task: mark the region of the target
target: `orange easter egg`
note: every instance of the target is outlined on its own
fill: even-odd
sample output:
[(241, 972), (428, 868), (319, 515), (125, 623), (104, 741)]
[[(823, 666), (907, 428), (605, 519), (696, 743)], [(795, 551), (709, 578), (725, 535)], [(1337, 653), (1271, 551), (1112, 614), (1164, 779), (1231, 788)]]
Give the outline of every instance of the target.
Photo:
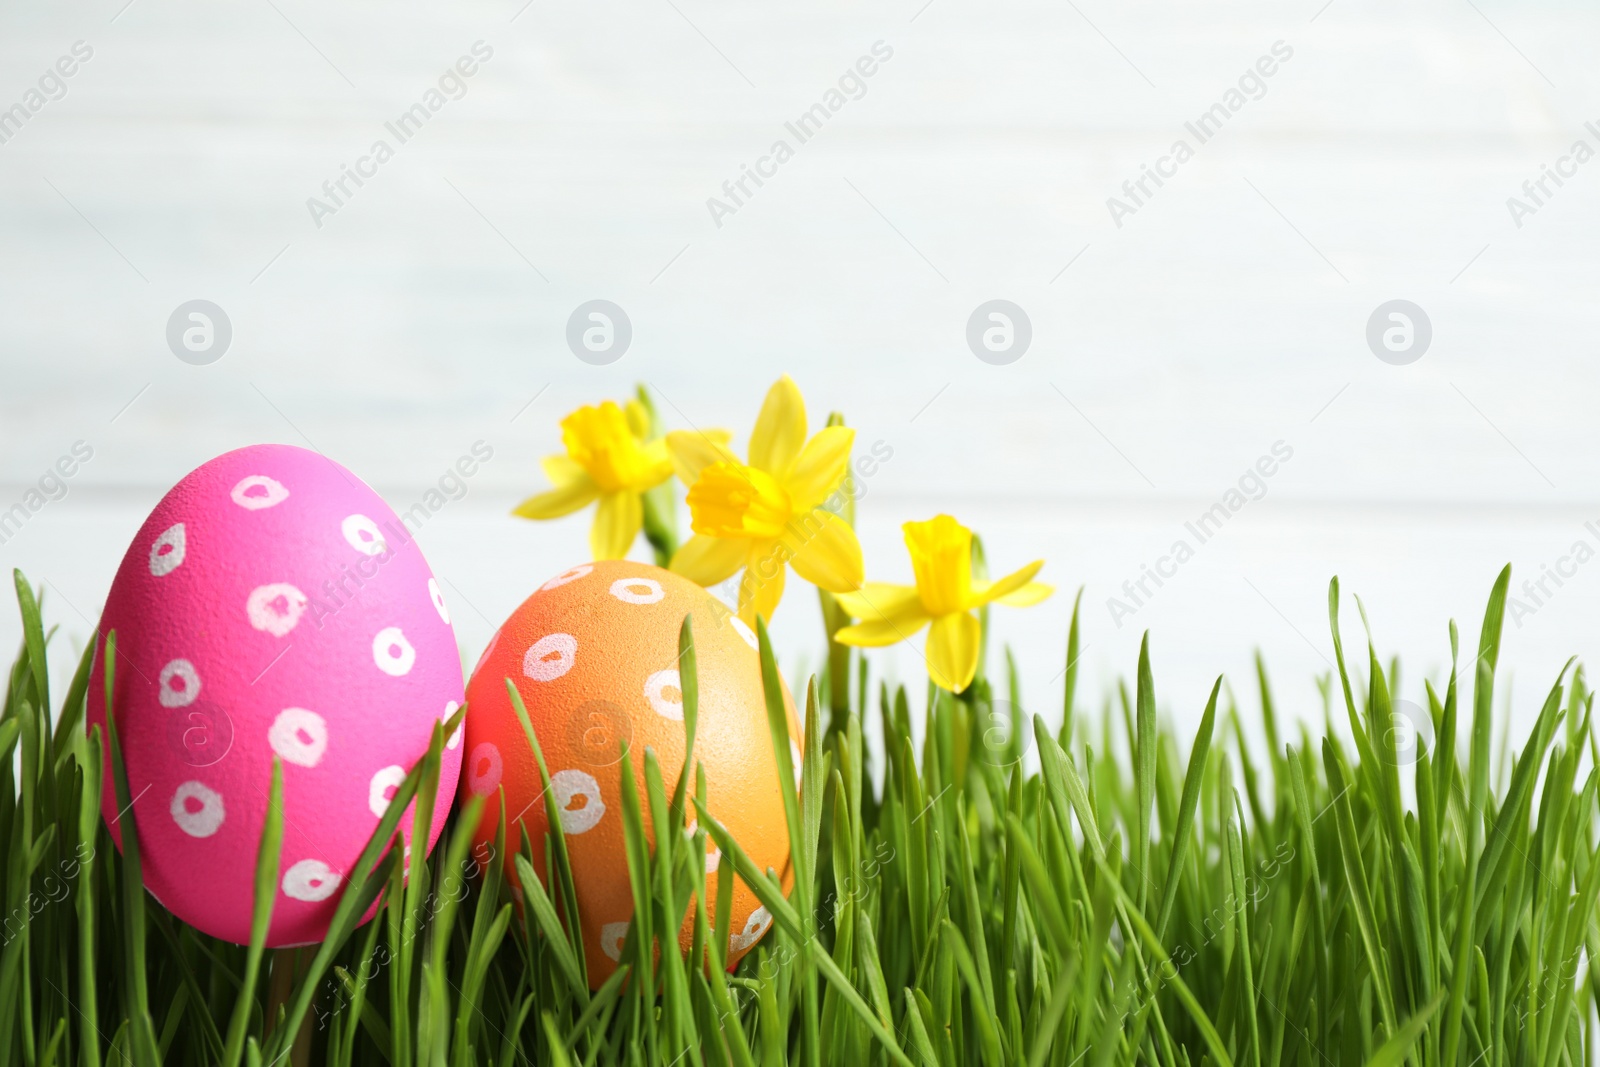
[[(789, 847), (783, 799), (764, 702), (756, 635), (700, 586), (658, 567), (615, 559), (579, 565), (551, 579), (517, 608), (492, 639), (469, 682), (461, 795), (489, 798), (475, 838), (480, 850), (494, 840), (499, 820), (498, 790), (504, 790), (508, 852), (517, 848), (525, 822), (540, 879), (549, 887), (544, 861), (547, 818), (538, 768), (504, 684), (509, 677), (521, 697), (546, 760), (572, 864), (590, 985), (597, 989), (615, 970), (634, 911), (623, 832), (621, 750), (628, 745), (647, 834), (654, 841), (644, 782), (644, 750), (654, 750), (669, 799), (683, 766), (686, 742), (678, 661), (679, 630), (686, 615), (692, 615), (699, 698), (694, 758), (706, 771), (708, 808), (761, 869), (775, 869), (790, 884)], [(727, 958), (731, 965), (751, 949), (771, 924), (771, 916), (743, 880), (735, 877)], [(707, 915), (715, 917), (718, 853), (708, 839)], [(801, 733), (787, 686), (782, 688), (797, 776)], [(692, 944), (692, 912), (679, 931), (684, 950)]]

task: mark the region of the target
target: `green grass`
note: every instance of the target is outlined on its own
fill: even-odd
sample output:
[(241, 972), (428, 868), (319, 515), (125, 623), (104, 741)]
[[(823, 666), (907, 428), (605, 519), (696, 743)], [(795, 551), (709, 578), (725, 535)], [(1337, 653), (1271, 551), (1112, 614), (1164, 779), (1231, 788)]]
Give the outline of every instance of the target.
[[(287, 1063), (299, 1033), (313, 1063), (811, 1065), (1346, 1065), (1556, 1066), (1594, 1063), (1597, 1000), (1596, 756), (1589, 691), (1571, 666), (1553, 685), (1521, 750), (1497, 753), (1490, 738), (1508, 571), (1494, 585), (1475, 654), (1462, 661), (1451, 625), (1451, 674), (1424, 688), (1437, 746), (1413, 760), (1389, 724), (1400, 667), (1348, 655), (1339, 635), (1337, 582), (1328, 597), (1339, 673), (1322, 680), (1323, 706), (1293, 716), (1323, 722), (1318, 736), (1280, 716), (1262, 667), (1252, 703), (1268, 747), (1252, 749), (1226, 686), (1213, 686), (1197, 737), (1177, 738), (1161, 723), (1147, 644), (1126, 689), (1096, 718), (1075, 714), (1077, 616), (1068, 639), (1064, 715), (1021, 717), (1015, 683), (981, 678), (961, 697), (929, 692), (914, 744), (910, 695), (875, 685), (860, 657), (836, 655), (806, 694), (806, 766), (792, 768), (780, 703), (768, 702), (797, 877), (786, 897), (771, 872), (757, 870), (704, 807), (715, 786), (694, 772), (695, 693), (691, 625), (682, 634), (685, 723), (691, 751), (685, 767), (659, 767), (652, 752), (626, 754), (622, 812), (637, 911), (618, 975), (591, 994), (573, 916), (575, 895), (563, 840), (501, 840), (528, 893), (519, 911), (498, 868), (474, 879), (468, 844), (479, 806), (458, 810), (431, 859), (403, 881), (387, 845), (411, 796), (426, 827), (446, 726), (403, 786), (349, 882), (328, 942), (295, 957), (217, 942), (184, 925), (140, 889), (137, 840), (127, 819), (120, 856), (99, 817), (100, 743), (84, 736), (88, 656), (59, 703), (49, 694), (43, 629), (32, 589), (16, 581), (26, 636), (0, 716), (0, 1066)], [(727, 857), (715, 877), (746, 879), (776, 918), (771, 932), (731, 975), (723, 967), (731, 917), (699, 895), (708, 833)], [(277, 776), (258, 869), (257, 938), (264, 933), (277, 877), (281, 784)], [(675, 830), (698, 815), (698, 839), (667, 832), (653, 855), (642, 831), (644, 815)], [(863, 745), (863, 717), (881, 718), (885, 752)], [(764, 629), (759, 640), (769, 695), (777, 672)], [(686, 955), (672, 934), (687, 914), (696, 934)], [(533, 848), (544, 849), (549, 885), (532, 878)], [(376, 898), (378, 918), (355, 925)]]

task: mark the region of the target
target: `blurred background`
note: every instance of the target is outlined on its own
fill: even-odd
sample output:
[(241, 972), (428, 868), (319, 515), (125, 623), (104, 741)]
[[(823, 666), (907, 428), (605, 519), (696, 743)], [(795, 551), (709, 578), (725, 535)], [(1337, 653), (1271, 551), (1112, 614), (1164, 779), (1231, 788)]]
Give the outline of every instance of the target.
[[(510, 518), (513, 504), (546, 486), (537, 459), (560, 449), (560, 416), (647, 383), (668, 426), (732, 428), (741, 449), (766, 388), (785, 371), (805, 390), (814, 428), (834, 409), (893, 455), (867, 483), (857, 514), (870, 578), (910, 580), (899, 523), (948, 511), (982, 534), (997, 572), (1042, 556), (1058, 595), (1037, 609), (993, 611), (996, 638), (1016, 649), (1025, 707), (1057, 717), (1071, 594), (1082, 585), (1085, 702), (1130, 674), (1148, 628), (1163, 711), (1190, 729), (1215, 675), (1225, 672), (1253, 720), (1252, 653), (1264, 653), (1286, 715), (1321, 719), (1315, 676), (1330, 669), (1326, 583), (1342, 578), (1347, 644), (1360, 647), (1359, 593), (1382, 655), (1402, 655), (1404, 696), (1448, 670), (1451, 617), (1470, 658), (1488, 590), (1502, 564), (1515, 566), (1506, 647), (1517, 734), (1567, 656), (1600, 652), (1600, 432), (1593, 418), (1600, 151), (1600, 12), (1575, 2), (965, 3), (958, 0), (753, 5), (711, 0), (316, 5), (297, 0), (100, 0), (0, 7), (0, 508), (26, 511), (0, 543), (0, 562), (46, 585), (47, 617), (61, 626), (58, 669), (89, 637), (121, 556), (148, 511), (180, 476), (221, 451), (263, 440), (313, 447), (356, 471), (403, 513), (481, 441), (494, 454), (419, 531), (470, 666), (500, 620), (544, 579), (587, 557), (587, 514), (548, 524)], [(815, 592), (792, 580), (773, 631), (792, 672), (818, 663), (822, 638)], [(620, 307), (632, 331), (625, 349), (574, 351), (568, 321), (593, 299)], [(921, 686), (920, 640), (876, 655), (882, 671)], [(75, 447), (93, 456), (37, 495), (41, 477)], [(1221, 502), (1228, 517), (1203, 543), (1185, 526)], [(16, 645), (20, 625), (0, 612), (0, 642)], [(182, 341), (197, 307), (211, 330)], [(1193, 558), (1161, 563), (1183, 539)]]

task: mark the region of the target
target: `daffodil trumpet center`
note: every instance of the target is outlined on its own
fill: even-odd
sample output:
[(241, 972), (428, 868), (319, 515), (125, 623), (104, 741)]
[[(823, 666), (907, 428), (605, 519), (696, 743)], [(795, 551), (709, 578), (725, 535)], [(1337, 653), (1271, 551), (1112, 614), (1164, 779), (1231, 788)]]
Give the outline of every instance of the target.
[(725, 461), (711, 464), (703, 469), (686, 496), (694, 532), (714, 537), (771, 540), (782, 535), (794, 512), (788, 493), (770, 474), (751, 466)]
[(903, 530), (912, 562), (919, 599), (926, 613), (935, 618), (967, 610), (973, 603), (971, 587), (971, 531), (949, 516), (941, 515), (929, 521), (904, 523)]
[(638, 491), (651, 487), (655, 467), (635, 435), (623, 410), (615, 402), (607, 401), (601, 405), (581, 407), (561, 421), (563, 442), (571, 459), (584, 469), (601, 492)]

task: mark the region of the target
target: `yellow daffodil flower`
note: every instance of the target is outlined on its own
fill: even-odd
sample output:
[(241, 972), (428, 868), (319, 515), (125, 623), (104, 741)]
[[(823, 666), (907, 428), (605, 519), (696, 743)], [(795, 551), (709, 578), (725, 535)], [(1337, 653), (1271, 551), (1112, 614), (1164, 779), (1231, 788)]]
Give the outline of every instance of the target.
[(770, 619), (782, 595), (788, 565), (803, 579), (835, 594), (860, 588), (864, 570), (860, 545), (850, 524), (822, 506), (841, 484), (847, 472), (854, 431), (844, 426), (828, 426), (808, 439), (804, 399), (795, 383), (786, 375), (770, 388), (750, 438), (748, 463), (742, 462), (717, 435), (676, 430), (665, 437), (674, 468), (685, 484), (694, 533), (673, 556), (670, 569), (706, 587), (722, 582), (743, 568), (738, 598), (738, 617), (752, 626), (757, 615)]
[(643, 525), (643, 493), (671, 477), (673, 469), (664, 440), (646, 441), (650, 415), (638, 400), (629, 400), (625, 409), (609, 399), (598, 406), (582, 406), (560, 421), (566, 454), (544, 457), (541, 466), (555, 488), (522, 501), (512, 514), (536, 520), (559, 518), (599, 501), (590, 535), (591, 550), (595, 559), (616, 559), (625, 557)]
[(912, 586), (867, 582), (858, 592), (838, 594), (839, 605), (860, 622), (837, 631), (835, 641), (857, 647), (882, 647), (907, 639), (932, 622), (925, 649), (929, 675), (936, 685), (955, 693), (966, 689), (976, 675), (982, 632), (974, 610), (994, 601), (1016, 607), (1037, 604), (1054, 592), (1051, 586), (1031, 580), (1044, 564), (1038, 560), (996, 581), (972, 580), (972, 532), (950, 516), (941, 514), (930, 520), (903, 524), (905, 541), (912, 560), (916, 584)]

